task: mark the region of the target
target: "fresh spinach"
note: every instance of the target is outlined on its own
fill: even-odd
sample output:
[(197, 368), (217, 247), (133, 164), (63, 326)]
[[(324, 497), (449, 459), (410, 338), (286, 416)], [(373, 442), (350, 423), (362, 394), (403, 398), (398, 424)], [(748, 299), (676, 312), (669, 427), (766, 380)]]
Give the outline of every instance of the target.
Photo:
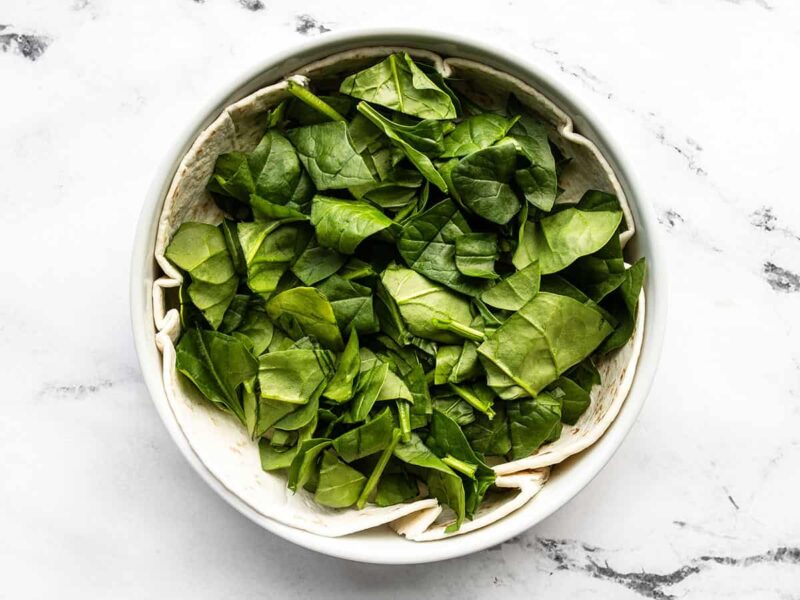
[(220, 224), (183, 223), (174, 234), (165, 255), (186, 277), (170, 300), (178, 310), (182, 332), (176, 346), (176, 368), (212, 405), (235, 416), (258, 446), (262, 469), (286, 475), (289, 490), (311, 492), (318, 504), (332, 508), (386, 506), (430, 496), (455, 513), (449, 533), (476, 515), (496, 480), (490, 464), (526, 457), (560, 437), (564, 424), (573, 425), (590, 409), (592, 389), (602, 382), (594, 361), (629, 343), (647, 270), (644, 258), (627, 267), (619, 236), (627, 227), (615, 196), (589, 189), (576, 204), (555, 203), (570, 155), (553, 130), (511, 95), (505, 107), (455, 81), (453, 87), (434, 69), (399, 52), (346, 77), (331, 77), (307, 87), (289, 81), (288, 97), (263, 115), (263, 134), (253, 151), (219, 154), (206, 189), (226, 217)]

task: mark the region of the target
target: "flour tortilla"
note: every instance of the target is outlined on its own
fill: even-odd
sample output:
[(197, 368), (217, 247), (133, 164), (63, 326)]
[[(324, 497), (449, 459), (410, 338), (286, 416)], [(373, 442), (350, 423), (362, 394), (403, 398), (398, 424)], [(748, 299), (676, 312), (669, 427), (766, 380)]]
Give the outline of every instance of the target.
[[(168, 300), (169, 289), (181, 286), (183, 276), (164, 257), (165, 249), (180, 224), (189, 220), (217, 224), (224, 218), (206, 190), (217, 156), (228, 151), (252, 151), (261, 137), (267, 110), (289, 96), (286, 83), (289, 78), (306, 87), (310, 79), (334, 77), (368, 65), (393, 52), (403, 51), (435, 68), (442, 76), (458, 78), (461, 92), (486, 99), (499, 98), (511, 91), (547, 125), (551, 140), (571, 161), (559, 181), (564, 190), (558, 202), (576, 202), (588, 188), (616, 193), (622, 207), (627, 229), (620, 236), (623, 246), (634, 234), (634, 224), (625, 194), (605, 158), (589, 140), (574, 132), (571, 119), (545, 96), (518, 79), (481, 64), (458, 58), (443, 58), (426, 50), (386, 46), (363, 48), (337, 54), (304, 66), (286, 79), (262, 89), (225, 108), (209, 127), (200, 133), (178, 167), (164, 201), (154, 249), (155, 258), (164, 275), (153, 283), (153, 305), (157, 347), (162, 352), (164, 388), (171, 410), (191, 449), (219, 482), (258, 513), (279, 522), (323, 536), (340, 536), (387, 524), (409, 539), (426, 542), (449, 536), (444, 530), (454, 516), (431, 498), (383, 508), (371, 505), (362, 510), (326, 508), (315, 503), (311, 494), (301, 489), (296, 495), (287, 489), (284, 475), (261, 471), (258, 449), (236, 419), (212, 407), (175, 369), (175, 345), (180, 335), (180, 321), (177, 309)], [(498, 475), (497, 488), (481, 507), (474, 520), (465, 522), (457, 534), (484, 527), (505, 516), (531, 500), (549, 478), (549, 467), (588, 447), (600, 437), (614, 419), (629, 391), (641, 347), (645, 305), (641, 297), (633, 339), (598, 365), (604, 383), (594, 389), (590, 407), (574, 427), (565, 427), (560, 439), (539, 449), (533, 456), (493, 467)]]

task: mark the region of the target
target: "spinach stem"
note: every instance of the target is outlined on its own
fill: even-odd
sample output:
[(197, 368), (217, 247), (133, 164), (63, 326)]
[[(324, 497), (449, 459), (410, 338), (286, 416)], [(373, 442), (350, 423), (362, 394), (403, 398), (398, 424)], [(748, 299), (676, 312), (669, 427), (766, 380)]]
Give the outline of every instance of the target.
[(399, 429), (395, 428), (392, 432), (392, 437), (389, 445), (382, 453), (377, 463), (359, 496), (356, 505), (359, 510), (364, 508), (368, 498), (372, 491), (376, 486), (391, 456), (400, 439), (401, 433)]
[(467, 339), (478, 342), (483, 342), (486, 338), (485, 334), (478, 330), (454, 321), (435, 318), (432, 319), (432, 324), (439, 329), (450, 331)]
[(492, 401), (484, 401), (463, 387), (450, 383), (449, 386), (456, 394), (472, 406), (477, 410), (483, 413), (491, 420), (493, 419), (496, 414), (492, 407)]
[(449, 454), (448, 454), (441, 460), (443, 462), (456, 471), (461, 473), (472, 479), (475, 479), (475, 473), (477, 469), (477, 465), (463, 461)]
[(410, 404), (403, 400), (399, 400), (396, 402), (398, 411), (398, 418), (401, 431), (401, 438), (404, 443), (410, 442), (411, 437), (410, 410)]
[(289, 79), (287, 83), (289, 92), (298, 99), (328, 117), (334, 121), (346, 122), (346, 119), (332, 107), (320, 98), (304, 87)]

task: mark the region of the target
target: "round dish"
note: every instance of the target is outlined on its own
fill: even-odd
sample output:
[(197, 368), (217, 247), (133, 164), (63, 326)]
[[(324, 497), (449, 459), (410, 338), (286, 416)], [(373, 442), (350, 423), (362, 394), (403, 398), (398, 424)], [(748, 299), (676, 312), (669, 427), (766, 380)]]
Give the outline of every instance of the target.
[[(663, 335), (665, 287), (661, 268), (662, 262), (653, 239), (654, 219), (648, 208), (641, 203), (630, 175), (611, 146), (586, 111), (529, 67), (501, 54), (452, 37), (418, 32), (387, 31), (354, 35), (331, 36), (321, 42), (307, 45), (290, 54), (275, 58), (246, 76), (199, 118), (169, 157), (155, 179), (141, 218), (133, 258), (131, 289), (132, 316), (135, 342), (146, 381), (161, 416), (174, 439), (193, 466), (216, 491), (241, 512), (265, 528), (303, 546), (332, 555), (359, 561), (382, 563), (417, 563), (445, 559), (473, 552), (501, 542), (536, 524), (570, 499), (595, 476), (620, 444), (641, 408), (654, 372)], [(370, 46), (392, 46), (396, 45), (428, 50), (448, 56), (473, 60), (513, 75), (534, 86), (573, 118), (577, 130), (596, 144), (616, 174), (630, 205), (638, 231), (627, 250), (629, 259), (646, 254), (651, 265), (647, 288), (647, 312), (644, 327), (644, 343), (631, 390), (616, 419), (600, 440), (579, 455), (562, 464), (554, 471), (550, 481), (535, 499), (508, 516), (484, 528), (460, 536), (421, 544), (411, 543), (383, 528), (337, 538), (325, 537), (281, 524), (260, 514), (222, 483), (198, 457), (180, 427), (169, 405), (162, 381), (162, 363), (155, 341), (152, 299), (153, 282), (160, 272), (152, 257), (157, 226), (166, 193), (178, 164), (198, 134), (213, 120), (223, 107), (307, 64), (338, 52)]]

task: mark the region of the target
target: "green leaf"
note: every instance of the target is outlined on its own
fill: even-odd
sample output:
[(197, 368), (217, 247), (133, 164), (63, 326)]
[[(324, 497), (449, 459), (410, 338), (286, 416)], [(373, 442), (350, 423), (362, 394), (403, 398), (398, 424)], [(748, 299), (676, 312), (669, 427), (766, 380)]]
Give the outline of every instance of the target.
[(321, 386), (327, 383), (328, 378), (333, 374), (333, 357), (329, 351), (318, 349), (296, 349), (271, 352), (259, 357), (258, 374), (262, 398), (295, 404), (304, 404), (310, 401)]
[(511, 457), (515, 460), (529, 456), (534, 452), (545, 442), (549, 440), (553, 431), (561, 422), (561, 403), (546, 392), (534, 398), (524, 399), (507, 403), (507, 410), (511, 442)]
[(509, 422), (506, 416), (506, 402), (500, 402), (495, 405), (496, 416), (492, 419), (481, 413), (476, 414), (474, 422), (464, 427), (464, 432), (474, 450), (485, 456), (504, 456), (511, 451), (511, 442), (509, 428)]
[(434, 374), (434, 385), (441, 385), (447, 383), (459, 383), (473, 379), (482, 374), (482, 370), (477, 356), (477, 345), (473, 342), (466, 342), (461, 346), (439, 346), (436, 356), (436, 364)]
[(233, 331), (232, 335), (243, 341), (255, 356), (261, 355), (268, 347), (272, 339), (274, 332), (273, 324), (268, 317), (262, 301), (256, 298), (251, 297), (248, 304), (242, 320), (238, 327)]
[(323, 392), (323, 396), (338, 403), (343, 403), (353, 398), (355, 382), (360, 370), (361, 362), (359, 354), (359, 343), (357, 333), (352, 331), (342, 354), (340, 355), (335, 374), (334, 375)]
[(566, 424), (574, 425), (589, 406), (591, 402), (590, 393), (572, 380), (563, 376), (557, 379), (548, 390), (552, 395), (560, 400), (561, 404), (561, 420)]
[(445, 414), (455, 421), (461, 426), (465, 426), (475, 422), (476, 418), (475, 411), (472, 406), (456, 395), (450, 396), (438, 397), (433, 400), (433, 408)]
[(528, 115), (521, 115), (517, 123), (511, 131), (511, 138), (519, 154), (525, 158), (528, 164), (525, 168), (517, 169), (515, 173), (515, 180), (529, 203), (538, 209), (548, 212), (552, 209), (558, 192), (556, 163), (550, 145), (546, 128), (541, 124)]
[(185, 332), (176, 348), (176, 368), (191, 381), (204, 396), (219, 408), (235, 415), (246, 425), (243, 410), (239, 396), (239, 386), (255, 377), (258, 367), (256, 360), (240, 341), (233, 337), (217, 332), (196, 329)]
[(597, 210), (587, 205), (592, 196), (601, 192), (587, 192), (583, 199), (577, 204), (551, 214), (534, 223), (529, 222), (525, 227), (520, 244), (513, 257), (514, 265), (520, 270), (535, 260), (539, 261), (541, 273), (548, 274), (560, 271), (575, 261), (579, 257), (591, 254), (603, 247), (616, 232), (622, 219), (622, 213), (616, 204)]
[(334, 121), (290, 130), (287, 134), (297, 150), (302, 163), (318, 190), (344, 189), (357, 185), (361, 185), (375, 181), (365, 161), (354, 147), (347, 130), (347, 124), (340, 121)]
[(318, 190), (343, 189), (372, 182), (374, 179), (362, 156), (357, 152), (349, 135), (347, 123), (334, 121), (297, 128), (286, 133), (296, 149), (302, 163)]
[(338, 271), (344, 265), (346, 258), (334, 250), (320, 245), (314, 235), (306, 247), (291, 267), (292, 272), (307, 286), (313, 285), (329, 277)]
[(470, 478), (476, 480), (465, 484), (465, 512), (470, 518), (474, 515), (484, 496), (495, 480), (495, 474), (473, 450), (457, 422), (442, 412), (434, 410), (431, 422), (431, 430), (427, 442), (432, 451), (441, 457), (446, 457), (470, 465)]
[(466, 207), (479, 216), (489, 221), (502, 225), (507, 223), (520, 211), (520, 202), (510, 184), (512, 180), (516, 163), (516, 150), (512, 144), (500, 144), (473, 153), (464, 158), (452, 169), (451, 178), (454, 194)]
[(387, 406), (381, 413), (371, 420), (337, 437), (333, 442), (333, 447), (341, 459), (348, 463), (381, 451), (387, 447), (391, 441), (392, 431), (394, 426), (391, 412)]
[(343, 254), (352, 254), (360, 243), (368, 237), (393, 225), (393, 221), (376, 208), (366, 202), (347, 200), (342, 200), (319, 195), (313, 198), (311, 221), (315, 228), (318, 241), (321, 245), (332, 248)]
[(332, 451), (326, 450), (323, 455), (315, 496), (315, 501), (319, 504), (333, 508), (347, 508), (356, 502), (366, 481), (365, 477), (359, 472), (338, 459)]
[(289, 103), (286, 117), (302, 126), (310, 125), (330, 121), (346, 121), (342, 115), (349, 111), (351, 104), (350, 99), (340, 96), (317, 96), (309, 90), (290, 79), (287, 83), (287, 89), (297, 99)]
[(500, 115), (489, 113), (485, 113), (468, 117), (461, 122), (456, 127), (444, 140), (444, 150), (440, 158), (460, 158), (489, 147), (504, 137), (512, 126), (516, 123), (516, 118), (510, 119)]
[(297, 451), (289, 467), (287, 487), (294, 492), (303, 487), (311, 477), (313, 472), (316, 470), (317, 460), (322, 452), (331, 444), (331, 440), (323, 438), (312, 438), (302, 442), (299, 446)]
[(165, 256), (178, 267), (188, 273), (191, 278), (188, 294), (192, 302), (202, 313), (213, 329), (217, 329), (220, 325), (227, 309), (235, 295), (238, 281), (222, 232), (215, 226), (202, 223), (187, 222), (182, 224), (176, 232), (165, 252)]
[(291, 337), (296, 340), (304, 336), (314, 336), (323, 346), (336, 351), (343, 349), (343, 343), (331, 304), (319, 290), (311, 287), (296, 287), (280, 293), (276, 295), (267, 302), (267, 313), (271, 320), (280, 327)]
[(371, 367), (364, 371), (364, 364), (362, 359), (362, 371), (358, 379), (358, 383), (355, 396), (351, 405), (349, 418), (349, 422), (360, 422), (365, 420), (374, 406), (389, 371), (389, 365), (385, 363), (378, 361)]
[(396, 303), (401, 315), (411, 333), (423, 338), (446, 343), (458, 342), (459, 337), (448, 331), (436, 326), (434, 320), (464, 324), (469, 323), (472, 318), (468, 302), (450, 291), (425, 278), (417, 272), (397, 266), (389, 266), (382, 275), (382, 283)]
[(269, 222), (239, 223), (238, 233), (247, 266), (248, 287), (254, 292), (267, 299), (277, 287), (281, 277), (305, 246), (310, 235), (305, 228), (291, 224), (286, 220)]
[(431, 494), (442, 504), (450, 507), (456, 513), (456, 528), (460, 527), (465, 515), (465, 490), (461, 479), (425, 445), (417, 434), (412, 433), (411, 442), (398, 444), (394, 452), (395, 457), (406, 463), (424, 470), (425, 480)]
[(434, 166), (430, 158), (422, 151), (418, 149), (407, 140), (409, 136), (405, 136), (398, 132), (398, 125), (384, 117), (368, 104), (361, 102), (357, 107), (360, 113), (364, 115), (390, 139), (406, 156), (424, 177), (443, 192), (447, 192), (447, 184)]
[(405, 52), (391, 55), (381, 62), (346, 78), (341, 82), (339, 92), (410, 115), (425, 119), (452, 119), (456, 117), (456, 110), (449, 95), (435, 84), (413, 61)]
[(495, 271), (495, 263), (499, 256), (497, 235), (492, 233), (470, 233), (458, 237), (455, 242), (456, 250), (456, 267), (465, 276), (489, 279), (497, 279), (498, 275)]
[(397, 473), (385, 473), (380, 479), (377, 489), (374, 501), (377, 506), (384, 507), (401, 503), (414, 498), (419, 495), (419, 489), (415, 480), (407, 474), (402, 471)]
[(290, 468), (292, 462), (303, 442), (312, 438), (317, 424), (315, 418), (312, 422), (298, 432), (296, 445), (288, 447), (282, 447), (273, 445), (266, 437), (259, 440), (259, 452), (261, 465), (263, 470), (268, 472), (277, 470)]
[(291, 200), (300, 181), (300, 165), (297, 154), (289, 141), (276, 129), (269, 129), (257, 146), (247, 157), (247, 162), (253, 176), (254, 188), (254, 193), (276, 204), (285, 204)]
[(398, 241), (398, 251), (408, 266), (428, 278), (443, 284), (459, 292), (473, 296), (479, 295), (487, 286), (487, 282), (464, 276), (458, 269), (456, 263), (456, 240), (463, 235), (473, 233), (454, 201), (447, 199), (406, 221)]
[(504, 310), (516, 311), (520, 309), (526, 304), (538, 293), (540, 284), (540, 273), (538, 261), (534, 261), (520, 270), (510, 275), (492, 287), (484, 291), (480, 296), (481, 300), (490, 306)]
[(388, 444), (384, 449), (360, 494), (357, 503), (358, 510), (363, 509), (370, 495), (377, 485), (393, 454), (394, 449), (401, 438), (401, 431), (396, 428), (392, 430)]
[(379, 331), (379, 325), (373, 307), (373, 293), (370, 288), (345, 279), (337, 275), (333, 275), (318, 286), (318, 290), (326, 296), (332, 307), (336, 321), (341, 332), (347, 332), (354, 328), (359, 334), (371, 334)]
[(646, 262), (644, 258), (640, 258), (630, 268), (625, 271), (625, 279), (619, 287), (600, 304), (608, 310), (619, 322), (613, 333), (607, 338), (599, 349), (599, 353), (607, 353), (625, 345), (632, 335), (634, 327), (638, 302), (646, 274)]
[(502, 397), (507, 399), (524, 395), (535, 396), (568, 369), (590, 355), (611, 331), (611, 327), (598, 311), (569, 297), (541, 292), (507, 320), (479, 346), (478, 351), (487, 374), (487, 382)]

